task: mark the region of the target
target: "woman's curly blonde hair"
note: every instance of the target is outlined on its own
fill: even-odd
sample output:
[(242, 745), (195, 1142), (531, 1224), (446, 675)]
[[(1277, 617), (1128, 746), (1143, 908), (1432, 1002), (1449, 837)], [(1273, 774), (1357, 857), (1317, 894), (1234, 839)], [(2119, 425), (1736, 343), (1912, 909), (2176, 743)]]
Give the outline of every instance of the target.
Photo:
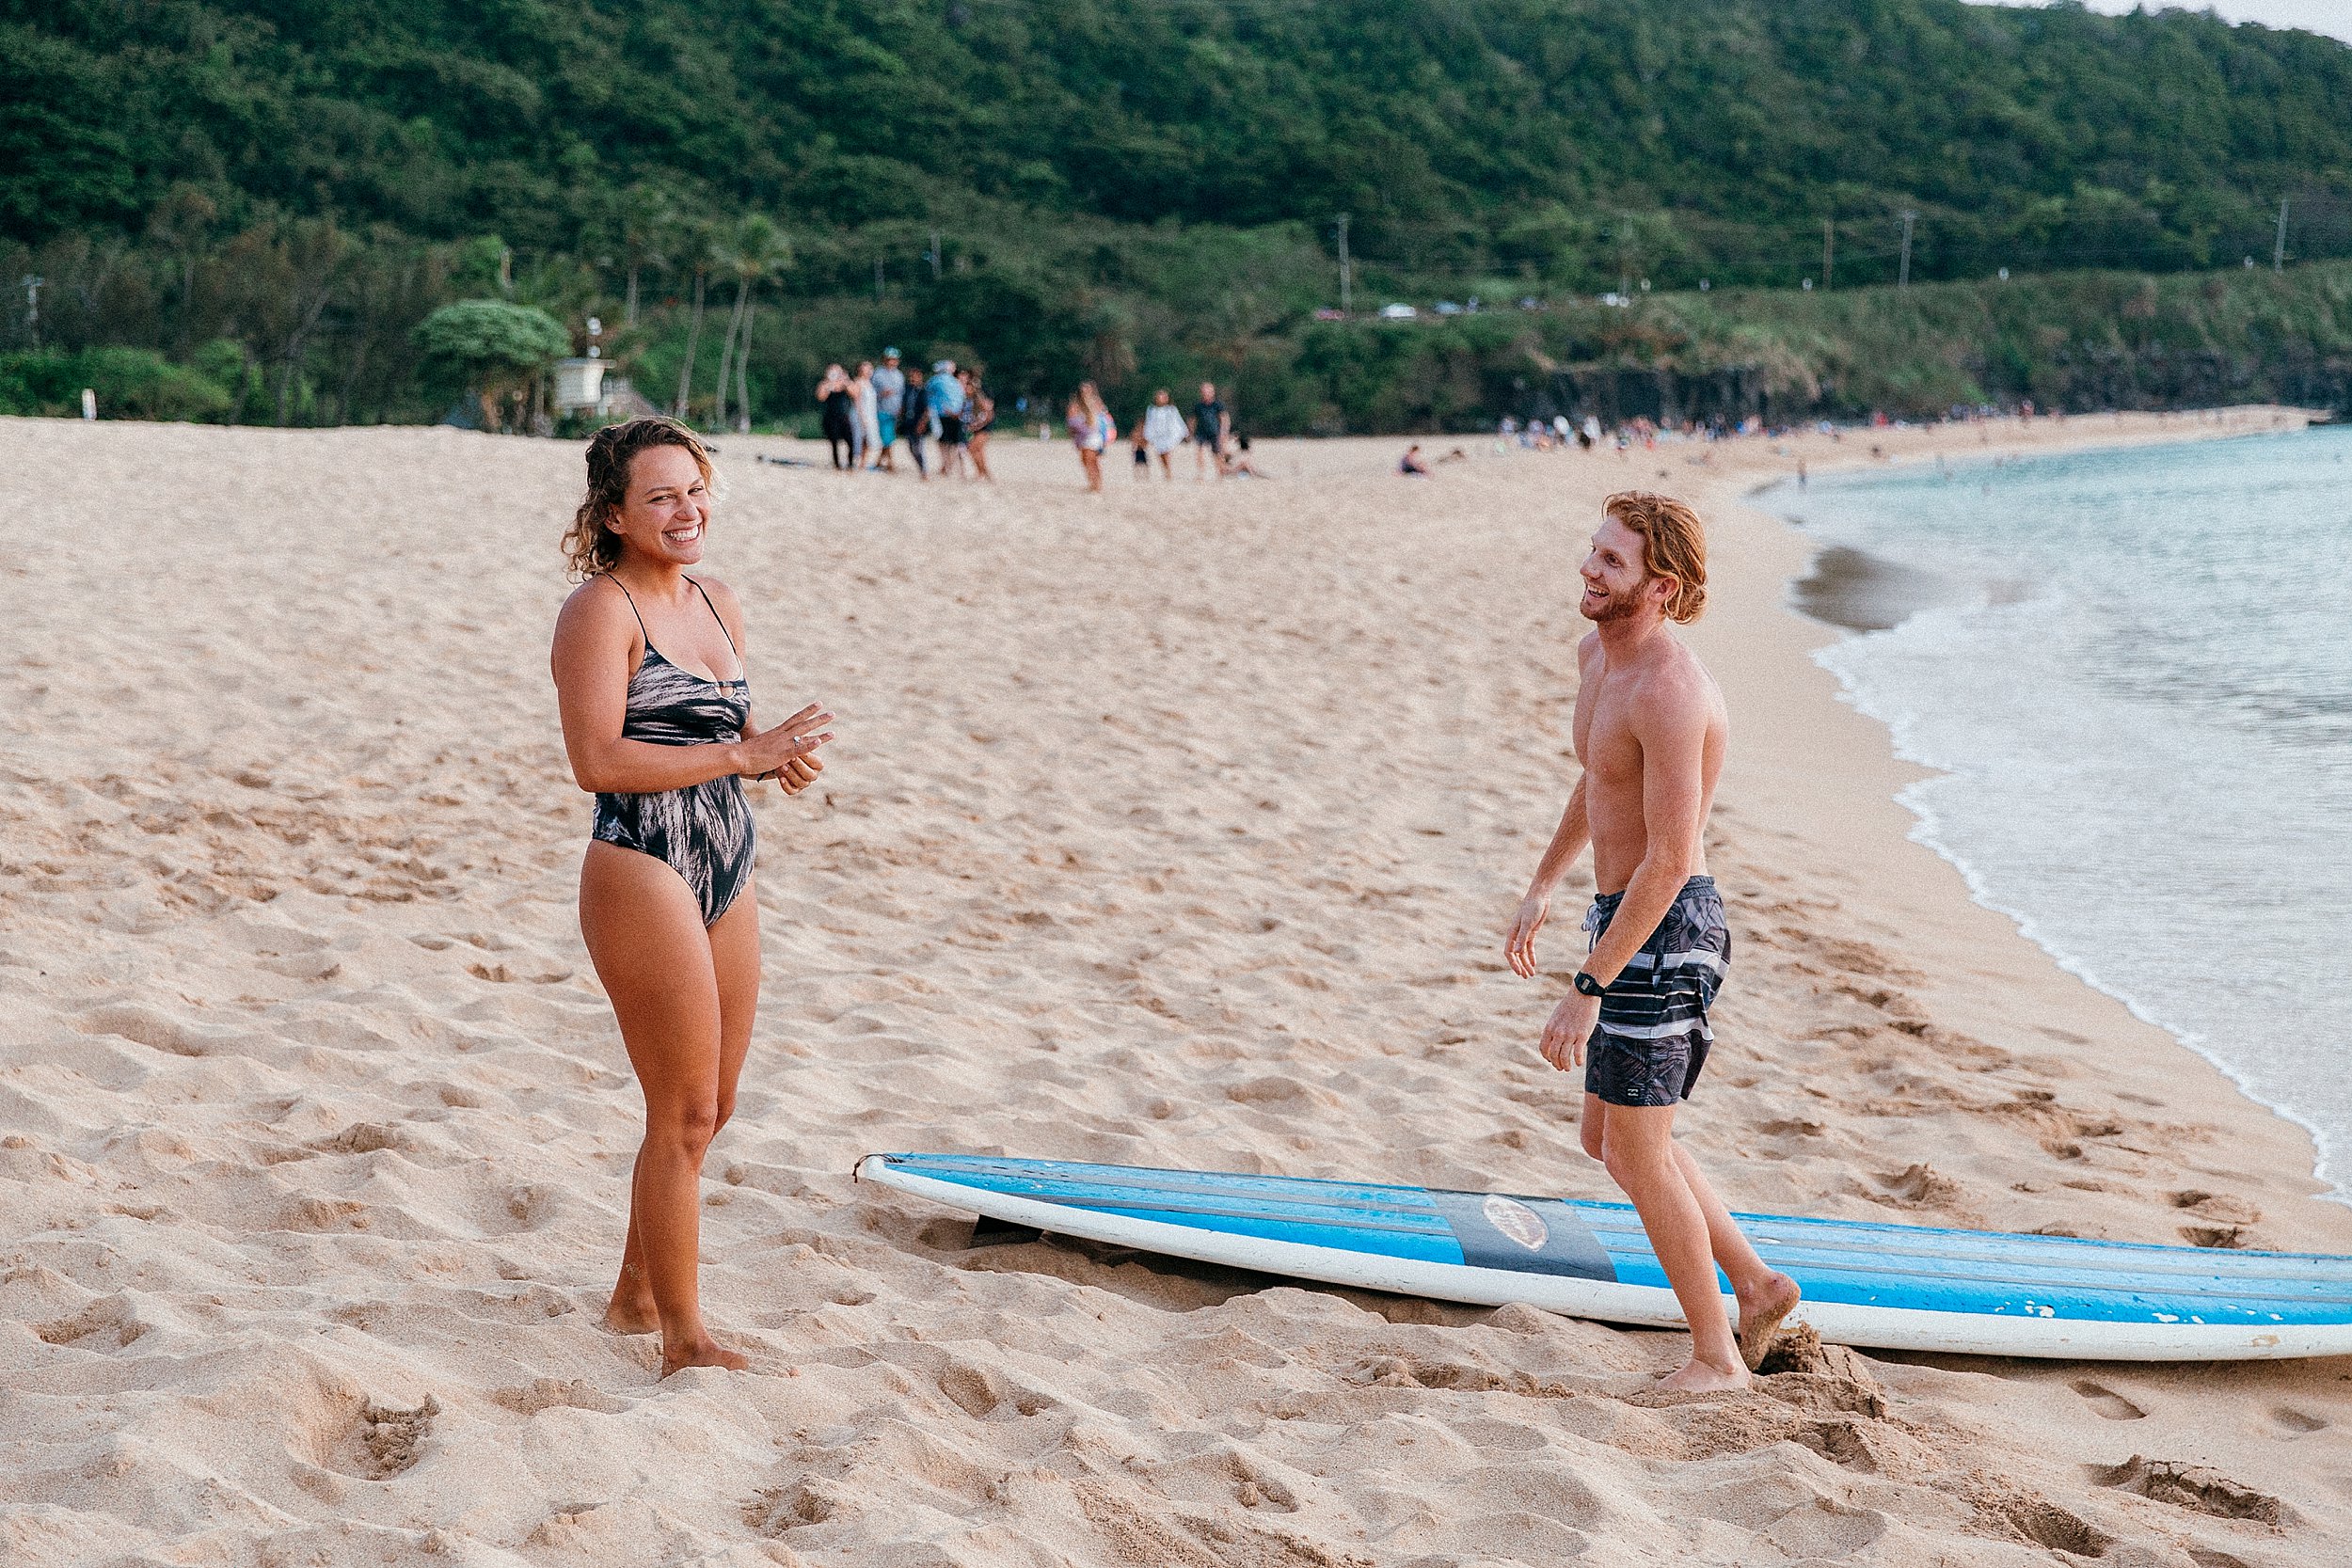
[(587, 491), (561, 542), (571, 580), (581, 581), (609, 570), (621, 560), (625, 544), (608, 525), (626, 501), (632, 462), (639, 453), (659, 446), (675, 446), (691, 453), (707, 485), (713, 470), (707, 448), (688, 427), (667, 417), (646, 416), (603, 429), (591, 439), (586, 453)]

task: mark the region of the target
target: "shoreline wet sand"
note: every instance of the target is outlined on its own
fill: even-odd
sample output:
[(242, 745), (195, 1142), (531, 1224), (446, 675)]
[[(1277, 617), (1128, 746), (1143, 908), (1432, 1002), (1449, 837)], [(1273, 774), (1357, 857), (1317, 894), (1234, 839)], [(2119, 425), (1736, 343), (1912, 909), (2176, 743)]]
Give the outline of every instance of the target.
[[(1501, 934), (1565, 792), (1576, 561), (1600, 494), (1640, 484), (1688, 495), (1713, 525), (1713, 603), (1692, 638), (1726, 687), (1735, 739), (1708, 854), (1736, 924), (1717, 1056), (1684, 1125), (1735, 1207), (2165, 1241), (2352, 1251), (2352, 1212), (2315, 1199), (2308, 1139), (1975, 906), (1891, 797), (1911, 771), (1807, 656), (1833, 633), (1785, 608), (1814, 546), (1742, 498), (1774, 474), (1855, 456), (1856, 436), (1603, 455), (1477, 454), (1424, 482), (1391, 478), (1395, 442), (1260, 443), (1276, 483), (1133, 484), (1085, 498), (1065, 445), (1000, 440), (997, 490), (854, 480), (746, 462), (789, 444), (728, 439), (709, 568), (743, 594), (762, 710), (822, 695), (842, 717), (824, 800), (759, 805), (768, 983), (739, 1116), (714, 1150), (705, 1195), (707, 1310), (755, 1370), (655, 1380), (651, 1343), (599, 1331), (638, 1104), (571, 916), (587, 804), (563, 775), (544, 661), (578, 448), (428, 431), (267, 432), (0, 421), (0, 482), (22, 512), (72, 473), (83, 515), (16, 554), (0, 944), (12, 998), (0, 1068), (0, 1553), (43, 1566), (119, 1558), (797, 1562), (1970, 1562), (2314, 1563), (2352, 1529), (2352, 1371), (2340, 1362), (2174, 1368), (1836, 1355), (1734, 1397), (1663, 1402), (1644, 1392), (1680, 1337), (1328, 1290), (1041, 1242), (973, 1250), (963, 1217), (849, 1182), (859, 1153), (932, 1148), (1608, 1196), (1576, 1146), (1575, 1094), (1533, 1052), (1574, 951), (1571, 910), (1545, 933), (1546, 980), (1507, 978)], [(1875, 435), (1888, 455), (2184, 436), (2235, 427), (2128, 417)]]

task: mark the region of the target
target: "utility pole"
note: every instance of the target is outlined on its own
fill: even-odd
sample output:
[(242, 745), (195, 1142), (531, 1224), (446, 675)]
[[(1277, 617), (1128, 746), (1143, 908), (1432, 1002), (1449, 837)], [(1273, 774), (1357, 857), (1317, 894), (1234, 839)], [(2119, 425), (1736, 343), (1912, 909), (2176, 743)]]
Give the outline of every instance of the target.
[(875, 296), (878, 302), (882, 301), (884, 294), (884, 264), (882, 257), (877, 256), (874, 264), (874, 279)]
[(1823, 247), (1822, 285), (1825, 290), (1832, 286), (1834, 275), (1834, 225), (1832, 219), (1824, 218), (1823, 223), (1824, 243)]
[(43, 277), (26, 274), (22, 279), (27, 297), (27, 330), (33, 349), (40, 348), (38, 303), (39, 293), (45, 281)]
[(1906, 209), (1900, 214), (1903, 228), (1899, 276), (1899, 287), (1907, 288), (1914, 228), (1917, 215), (1916, 211)]
[(942, 268), (941, 237), (937, 230), (931, 231), (931, 242), (929, 257), (935, 282), (941, 277)]
[(1340, 275), (1341, 311), (1344, 314), (1350, 313), (1352, 303), (1352, 274), (1348, 245), (1348, 232), (1350, 214), (1343, 213), (1337, 216), (1337, 242)]
[(2281, 198), (2274, 250), (2274, 272), (2282, 270), (2284, 243), (2286, 235), (2289, 206), (2288, 198)]

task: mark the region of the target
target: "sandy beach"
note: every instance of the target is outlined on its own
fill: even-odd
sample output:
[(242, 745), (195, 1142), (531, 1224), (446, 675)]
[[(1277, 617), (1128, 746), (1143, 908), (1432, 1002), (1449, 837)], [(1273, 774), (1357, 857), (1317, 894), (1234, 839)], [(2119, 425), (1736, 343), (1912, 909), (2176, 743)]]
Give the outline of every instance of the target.
[(1330, 1290), (1048, 1241), (972, 1248), (968, 1218), (850, 1180), (866, 1151), (942, 1148), (1613, 1197), (1577, 1143), (1577, 1093), (1534, 1050), (1578, 953), (1573, 912), (1555, 913), (1538, 982), (1509, 975), (1502, 936), (1568, 787), (1577, 564), (1603, 494), (1655, 487), (1691, 499), (1711, 524), (1710, 610), (1689, 635), (1725, 688), (1734, 740), (1708, 847), (1736, 933), (1714, 1059), (1680, 1126), (1735, 1208), (2156, 1242), (2352, 1252), (2352, 1210), (2320, 1197), (2309, 1138), (1977, 906), (1892, 797), (1913, 774), (1807, 656), (1838, 633), (1788, 608), (1813, 546), (1743, 499), (1774, 476), (1840, 464), (2230, 435), (2300, 417), (2250, 409), (2228, 417), (2113, 416), (1570, 455), (1467, 449), (1424, 483), (1392, 475), (1402, 439), (1259, 444), (1271, 482), (1136, 483), (1121, 462), (1089, 498), (1067, 443), (999, 437), (997, 487), (866, 480), (752, 461), (807, 445), (729, 437), (707, 569), (742, 594), (762, 715), (821, 697), (840, 717), (822, 788), (758, 802), (766, 990), (737, 1117), (712, 1152), (704, 1198), (705, 1310), (754, 1370), (657, 1377), (656, 1342), (602, 1331), (640, 1107), (572, 903), (590, 806), (564, 771), (546, 662), (580, 448), (429, 429), (289, 432), (0, 420), (0, 497), (16, 518), (0, 650), (0, 1562), (970, 1565), (1914, 1564), (2241, 1568), (2340, 1562), (2352, 1533), (2352, 1361), (2161, 1367), (1831, 1354), (1734, 1396), (1654, 1397), (1683, 1337)]

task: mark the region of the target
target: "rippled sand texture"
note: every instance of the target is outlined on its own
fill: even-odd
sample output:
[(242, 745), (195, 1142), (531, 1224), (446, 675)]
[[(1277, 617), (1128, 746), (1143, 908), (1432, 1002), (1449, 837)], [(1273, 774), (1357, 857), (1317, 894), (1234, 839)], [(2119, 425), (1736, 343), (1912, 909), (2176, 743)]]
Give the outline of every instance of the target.
[[(1637, 481), (1699, 495), (1717, 522), (1718, 599), (1697, 640), (1731, 694), (1737, 755), (1710, 850), (1738, 933), (1716, 1062), (1685, 1122), (1737, 1206), (2159, 1240), (2352, 1249), (2352, 1215), (2309, 1199), (2309, 1147), (2185, 1053), (2063, 976), (1906, 840), (1884, 744), (1803, 657), (1824, 635), (1779, 608), (1804, 546), (1731, 499), (1789, 461), (1753, 442), (1712, 460), (1474, 454), (1424, 483), (1390, 478), (1393, 442), (1263, 448), (1279, 482), (1077, 490), (1067, 448), (1004, 439), (995, 491), (758, 466), (732, 440), (709, 568), (743, 594), (760, 711), (827, 700), (842, 734), (821, 795), (759, 804), (767, 990), (738, 1117), (712, 1154), (706, 1198), (707, 1307), (755, 1370), (655, 1381), (655, 1344), (596, 1326), (619, 1241), (639, 1101), (573, 923), (587, 803), (564, 776), (545, 658), (580, 449), (424, 430), (307, 434), (0, 421), (0, 495), (15, 521), (0, 590), (0, 1560), (11, 1564), (475, 1562), (924, 1564), (2048, 1563), (2054, 1552), (2175, 1568), (2328, 1561), (2352, 1529), (2352, 1367), (2098, 1368), (1810, 1354), (1744, 1395), (1662, 1402), (1641, 1392), (1683, 1343), (1515, 1309), (1455, 1309), (1040, 1242), (974, 1249), (958, 1215), (849, 1180), (869, 1149), (949, 1148), (1601, 1196), (1606, 1180), (1577, 1152), (1576, 1095), (1532, 1050), (1576, 953), (1571, 888), (1531, 985), (1501, 966), (1500, 933), (1561, 803), (1574, 673), (1571, 575), (1600, 493)], [(2042, 441), (2190, 433), (2146, 421), (2041, 429)]]

